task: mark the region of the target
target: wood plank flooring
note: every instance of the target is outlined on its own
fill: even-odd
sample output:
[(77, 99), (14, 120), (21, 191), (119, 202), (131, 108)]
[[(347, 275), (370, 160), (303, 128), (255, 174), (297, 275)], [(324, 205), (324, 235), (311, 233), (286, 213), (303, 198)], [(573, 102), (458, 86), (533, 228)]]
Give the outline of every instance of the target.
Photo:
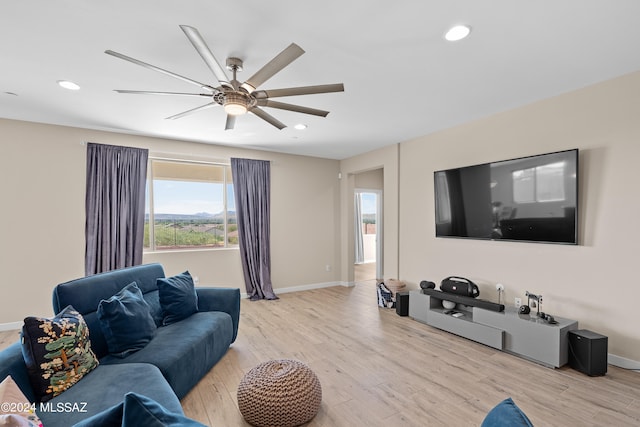
[[(181, 402), (188, 416), (213, 427), (249, 426), (243, 419), (236, 405), (237, 387), (244, 373), (259, 363), (270, 359), (291, 358), (303, 361), (315, 371), (322, 383), (323, 401), (319, 412), (307, 427), (400, 426), (479, 426), (489, 410), (506, 397), (511, 397), (527, 414), (535, 426), (640, 426), (640, 374), (610, 366), (605, 377), (590, 377), (566, 367), (553, 370), (436, 329), (396, 314), (395, 310), (377, 308), (374, 281), (350, 287), (337, 287), (283, 294), (275, 301), (242, 301), (239, 337), (225, 356)], [(0, 349), (16, 340), (16, 331), (0, 333)]]
[(236, 391), (243, 374), (260, 362), (276, 358), (291, 358), (303, 361), (317, 373), (323, 387), (323, 403), (317, 416), (307, 425), (311, 427), (398, 426), (479, 426), (489, 410), (506, 397), (511, 397), (525, 411), (535, 426), (640, 426), (640, 374), (610, 366), (605, 377), (590, 377), (566, 367), (553, 370), (436, 329), (396, 314), (394, 310), (377, 308), (374, 281), (350, 287), (336, 287), (281, 295), (278, 301), (242, 301), (239, 337), (224, 357), (182, 402), (187, 415), (211, 426), (247, 426), (237, 408)]
[(372, 263), (354, 264), (354, 278), (355, 282), (359, 282), (372, 280), (376, 280), (376, 262), (370, 262)]
[[(18, 330), (10, 330), (8, 331), (0, 331), (0, 350), (1, 350), (18, 341), (20, 336), (19, 337), (20, 331)], [(0, 377), (0, 382), (2, 379)]]

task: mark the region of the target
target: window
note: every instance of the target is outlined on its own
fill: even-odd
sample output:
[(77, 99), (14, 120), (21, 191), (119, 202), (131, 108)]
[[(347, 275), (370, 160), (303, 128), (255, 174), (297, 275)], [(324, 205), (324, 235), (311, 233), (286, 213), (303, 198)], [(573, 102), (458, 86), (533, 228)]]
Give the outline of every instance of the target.
[(215, 163), (150, 159), (145, 224), (145, 249), (151, 251), (234, 247), (238, 245), (235, 205), (230, 166)]
[(512, 172), (514, 201), (518, 203), (551, 202), (565, 200), (565, 188), (564, 175), (565, 162), (559, 162), (515, 171)]

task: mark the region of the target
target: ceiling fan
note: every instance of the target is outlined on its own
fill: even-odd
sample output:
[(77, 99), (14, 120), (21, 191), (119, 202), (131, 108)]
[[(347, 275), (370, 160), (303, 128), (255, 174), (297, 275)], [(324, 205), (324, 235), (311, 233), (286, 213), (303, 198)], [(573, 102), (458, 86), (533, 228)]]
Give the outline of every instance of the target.
[(325, 117), (330, 112), (271, 100), (272, 98), (345, 91), (343, 83), (265, 90), (257, 90), (257, 88), (304, 53), (303, 49), (293, 42), (242, 84), (236, 79), (237, 73), (243, 69), (243, 63), (241, 59), (233, 57), (226, 60), (226, 68), (232, 72), (232, 79), (228, 78), (224, 70), (214, 56), (196, 28), (184, 25), (179, 26), (217, 79), (218, 84), (211, 85), (202, 83), (111, 50), (106, 50), (105, 53), (200, 87), (205, 93), (158, 92), (154, 91), (116, 90), (117, 93), (156, 95), (172, 95), (211, 98), (211, 102), (166, 118), (177, 119), (211, 107), (222, 106), (227, 114), (225, 129), (229, 130), (234, 128), (237, 116), (249, 112), (259, 117), (279, 129), (283, 129), (287, 126), (261, 108), (262, 106)]

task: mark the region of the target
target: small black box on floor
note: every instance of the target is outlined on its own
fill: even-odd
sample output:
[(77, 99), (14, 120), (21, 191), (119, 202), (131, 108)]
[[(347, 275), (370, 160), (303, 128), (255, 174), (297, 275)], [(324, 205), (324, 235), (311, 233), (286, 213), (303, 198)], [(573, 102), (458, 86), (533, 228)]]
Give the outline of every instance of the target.
[(608, 344), (608, 337), (602, 335), (588, 330), (573, 330), (568, 332), (569, 352), (569, 364), (572, 368), (590, 376), (601, 376), (606, 374), (607, 370)]
[(401, 316), (408, 316), (409, 312), (409, 292), (396, 292), (396, 313)]

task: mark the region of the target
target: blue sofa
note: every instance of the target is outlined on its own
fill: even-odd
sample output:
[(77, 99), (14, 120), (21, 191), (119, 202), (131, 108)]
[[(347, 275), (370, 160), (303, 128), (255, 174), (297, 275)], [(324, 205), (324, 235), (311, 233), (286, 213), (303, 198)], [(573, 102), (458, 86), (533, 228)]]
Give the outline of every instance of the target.
[[(237, 337), (240, 311), (240, 293), (238, 288), (196, 288), (198, 300), (197, 312), (178, 322), (158, 327), (155, 336), (145, 347), (121, 359), (109, 354), (105, 337), (102, 332), (97, 312), (100, 301), (108, 299), (126, 286), (135, 281), (142, 292), (144, 299), (149, 305), (154, 319), (162, 319), (158, 288), (155, 280), (166, 277), (161, 264), (147, 264), (108, 272), (78, 279), (57, 285), (53, 292), (53, 309), (56, 314), (71, 304), (83, 317), (89, 329), (92, 350), (100, 361), (98, 366), (70, 388), (46, 403), (42, 411), (37, 405), (37, 412), (46, 427), (64, 426), (69, 427), (82, 420), (121, 404), (126, 393), (131, 392), (149, 397), (174, 413), (183, 414), (179, 399), (185, 396), (212, 367), (220, 360)], [(26, 397), (33, 402), (36, 397), (30, 383), (20, 344), (15, 343), (0, 353), (0, 380), (10, 374)], [(54, 411), (62, 404), (83, 402), (82, 411)]]

